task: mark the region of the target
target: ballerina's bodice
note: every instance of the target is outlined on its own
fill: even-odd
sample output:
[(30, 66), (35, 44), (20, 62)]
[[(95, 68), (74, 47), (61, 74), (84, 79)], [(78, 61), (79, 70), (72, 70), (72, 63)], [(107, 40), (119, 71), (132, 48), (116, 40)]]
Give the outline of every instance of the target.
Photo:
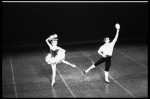
[(58, 49), (54, 50), (50, 49), (50, 52), (53, 58), (54, 57), (57, 55)]

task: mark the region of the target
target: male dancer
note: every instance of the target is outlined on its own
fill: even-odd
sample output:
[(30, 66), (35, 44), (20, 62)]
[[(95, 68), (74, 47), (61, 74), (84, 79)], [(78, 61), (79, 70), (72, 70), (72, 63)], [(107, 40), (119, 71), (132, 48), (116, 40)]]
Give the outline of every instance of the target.
[(104, 62), (106, 62), (105, 65), (105, 80), (106, 82), (110, 82), (108, 79), (108, 74), (111, 63), (111, 60), (114, 46), (118, 38), (120, 27), (121, 26), (117, 23), (115, 26), (117, 30), (116, 36), (115, 37), (113, 41), (111, 43), (109, 37), (104, 38), (104, 40), (105, 44), (100, 47), (98, 51), (98, 53), (103, 57), (96, 62), (96, 63), (91, 66), (86, 70), (84, 71), (84, 75), (85, 74), (90, 71), (90, 70), (94, 68), (100, 64)]

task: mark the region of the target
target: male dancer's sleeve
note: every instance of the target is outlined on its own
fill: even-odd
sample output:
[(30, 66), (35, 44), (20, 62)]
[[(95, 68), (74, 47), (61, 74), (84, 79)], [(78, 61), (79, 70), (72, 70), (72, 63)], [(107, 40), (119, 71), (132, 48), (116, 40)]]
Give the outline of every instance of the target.
[(111, 44), (115, 45), (116, 42), (118, 38), (119, 33), (119, 29), (117, 29), (117, 32), (115, 37), (111, 43)]

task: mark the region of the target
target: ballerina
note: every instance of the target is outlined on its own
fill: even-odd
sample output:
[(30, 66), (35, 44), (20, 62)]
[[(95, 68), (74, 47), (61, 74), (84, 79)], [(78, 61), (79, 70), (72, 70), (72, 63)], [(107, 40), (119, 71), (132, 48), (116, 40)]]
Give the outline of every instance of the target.
[[(52, 87), (55, 82), (56, 70), (56, 66), (57, 64), (62, 62), (69, 65), (73, 67), (76, 67), (76, 65), (72, 64), (65, 60), (65, 54), (66, 50), (62, 49), (62, 48), (57, 46), (58, 40), (57, 42), (58, 38), (57, 40), (57, 34), (53, 34), (55, 35), (51, 35), (48, 39), (47, 37), (46, 42), (47, 43), (50, 49), (50, 54), (49, 52), (45, 58), (45, 61), (49, 64), (51, 64), (52, 70), (52, 81), (51, 85)], [(51, 43), (48, 42), (51, 41)]]

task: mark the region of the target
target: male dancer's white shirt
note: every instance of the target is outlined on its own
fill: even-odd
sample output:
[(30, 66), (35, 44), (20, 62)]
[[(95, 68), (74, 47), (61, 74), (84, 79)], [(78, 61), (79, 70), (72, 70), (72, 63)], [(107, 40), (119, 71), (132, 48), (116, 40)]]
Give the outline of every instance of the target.
[(106, 43), (99, 48), (98, 53), (104, 57), (108, 56), (112, 56), (114, 46), (117, 40), (119, 32), (119, 31), (118, 29), (116, 35), (114, 39), (111, 43), (106, 44)]
[[(112, 42), (108, 44), (105, 43), (104, 45), (101, 46), (101, 47), (99, 48), (98, 52), (101, 55), (101, 53), (103, 53), (103, 55), (101, 56), (106, 57), (106, 56), (112, 56), (113, 48), (114, 48), (115, 42)], [(104, 55), (104, 56), (103, 55)]]

